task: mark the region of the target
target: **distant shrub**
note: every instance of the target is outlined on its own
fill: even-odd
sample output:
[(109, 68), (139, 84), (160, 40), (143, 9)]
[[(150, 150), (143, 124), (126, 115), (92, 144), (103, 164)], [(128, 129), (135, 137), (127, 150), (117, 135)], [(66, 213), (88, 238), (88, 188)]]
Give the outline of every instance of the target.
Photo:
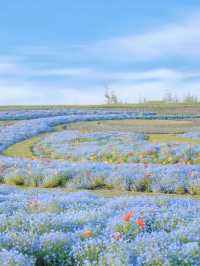
[(24, 185), (24, 180), (22, 176), (15, 175), (11, 175), (9, 176), (8, 176), (4, 179), (6, 184), (11, 185)]
[(42, 183), (42, 181), (44, 177), (35, 175), (26, 175), (24, 178), (25, 182), (24, 180), (24, 185), (26, 186), (39, 187)]
[(60, 186), (64, 186), (66, 182), (66, 177), (61, 175), (58, 175), (54, 176), (48, 176), (44, 178), (42, 183), (42, 187), (48, 188), (52, 188)]
[(188, 191), (190, 194), (195, 195), (200, 195), (200, 180), (197, 175), (196, 179), (191, 180), (189, 184)]
[(183, 194), (187, 193), (187, 190), (184, 188), (186, 187), (180, 186), (176, 188), (176, 193), (179, 194)]
[(137, 185), (136, 187), (137, 191), (142, 192), (150, 192), (151, 190), (151, 183), (150, 174), (145, 174), (144, 177), (139, 180)]
[(68, 184), (67, 182), (67, 187), (71, 189), (80, 189), (78, 188), (86, 189), (90, 189), (94, 190), (95, 189), (106, 188), (110, 188), (109, 184), (106, 181), (104, 176), (96, 176), (89, 172), (84, 172), (80, 173), (72, 179)]
[(194, 184), (194, 186), (190, 186), (189, 189), (189, 193), (193, 195), (200, 195), (200, 185), (195, 186)]

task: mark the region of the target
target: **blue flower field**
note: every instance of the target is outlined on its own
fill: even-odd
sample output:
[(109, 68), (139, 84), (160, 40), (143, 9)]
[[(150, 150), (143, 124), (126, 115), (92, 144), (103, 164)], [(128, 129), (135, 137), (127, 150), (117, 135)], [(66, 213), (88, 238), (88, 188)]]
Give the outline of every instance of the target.
[[(51, 108), (44, 110), (0, 111), (0, 182), (0, 265), (5, 266), (108, 266), (200, 266), (200, 131), (196, 125), (194, 132), (190, 126), (178, 129), (176, 135), (164, 132), (151, 134), (148, 123), (167, 123), (175, 129), (179, 122), (198, 121), (198, 115), (174, 115), (149, 112), (137, 112), (114, 109), (84, 109)], [(14, 154), (17, 149), (28, 149), (29, 156)], [(118, 121), (119, 127), (112, 125), (113, 121)], [(139, 131), (137, 123), (143, 123)], [(83, 129), (82, 124), (87, 125)]]

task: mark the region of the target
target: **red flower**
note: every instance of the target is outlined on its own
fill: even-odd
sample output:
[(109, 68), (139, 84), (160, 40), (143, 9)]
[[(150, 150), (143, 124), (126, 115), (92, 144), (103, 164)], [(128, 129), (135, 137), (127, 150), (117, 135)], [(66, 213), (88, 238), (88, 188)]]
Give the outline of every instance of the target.
[(134, 213), (133, 211), (130, 211), (128, 212), (122, 216), (122, 220), (127, 223), (129, 222), (132, 217), (133, 217)]
[(142, 229), (144, 229), (145, 224), (143, 219), (137, 219), (135, 223)]

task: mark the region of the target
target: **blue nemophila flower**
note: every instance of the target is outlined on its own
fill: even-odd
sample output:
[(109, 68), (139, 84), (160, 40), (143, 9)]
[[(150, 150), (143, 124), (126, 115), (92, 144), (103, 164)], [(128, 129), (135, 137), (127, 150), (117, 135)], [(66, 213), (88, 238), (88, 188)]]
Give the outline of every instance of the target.
[(119, 265), (126, 266), (134, 262), (138, 265), (180, 265), (184, 263), (191, 265), (198, 266), (200, 255), (199, 243), (200, 239), (200, 201), (194, 199), (164, 196), (147, 196), (104, 198), (96, 196), (92, 193), (84, 192), (71, 193), (46, 191), (42, 190), (26, 190), (3, 186), (0, 189), (0, 228), (0, 259), (1, 265), (34, 265), (40, 263), (47, 265)]

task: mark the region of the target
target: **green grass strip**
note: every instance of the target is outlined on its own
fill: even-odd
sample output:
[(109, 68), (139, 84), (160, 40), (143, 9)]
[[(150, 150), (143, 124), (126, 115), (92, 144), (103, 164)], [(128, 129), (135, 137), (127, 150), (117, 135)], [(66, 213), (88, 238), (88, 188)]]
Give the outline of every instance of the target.
[(40, 134), (40, 135), (26, 140), (15, 144), (11, 146), (2, 153), (5, 155), (11, 157), (28, 158), (33, 158), (34, 156), (32, 149), (33, 145), (39, 142), (41, 139), (46, 134)]
[(174, 134), (153, 134), (149, 136), (149, 141), (155, 143), (161, 143), (165, 142), (163, 143), (171, 142), (187, 144), (200, 144), (200, 140), (196, 140), (189, 138), (183, 138), (178, 136)]

